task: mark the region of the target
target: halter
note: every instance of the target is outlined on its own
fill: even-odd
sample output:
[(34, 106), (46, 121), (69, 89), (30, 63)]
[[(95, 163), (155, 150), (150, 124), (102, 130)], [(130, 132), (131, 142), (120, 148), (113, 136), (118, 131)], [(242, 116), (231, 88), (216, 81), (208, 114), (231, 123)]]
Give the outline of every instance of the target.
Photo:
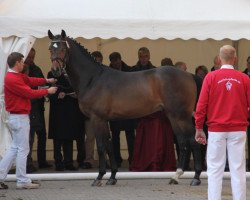
[[(52, 47), (57, 49), (62, 44), (60, 43), (65, 43), (66, 45), (66, 52), (64, 56), (64, 58), (56, 57), (50, 60), (53, 61), (51, 62), (56, 61), (59, 65), (59, 70), (55, 70), (57, 71), (61, 70), (60, 71), (61, 74), (65, 74), (64, 75), (68, 80), (67, 76), (68, 77), (66, 70), (66, 60), (68, 56), (68, 52), (69, 46), (67, 41), (66, 40), (62, 40), (56, 39), (57, 40), (53, 40), (51, 41), (50, 50)], [(61, 64), (62, 62), (62, 66)]]
[[(65, 78), (69, 83), (71, 86), (71, 83), (69, 79), (68, 75), (66, 71), (66, 61), (68, 57), (68, 53), (69, 45), (67, 41), (66, 40), (62, 40), (56, 39), (54, 40), (52, 40), (51, 43), (50, 48), (52, 47), (58, 49), (61, 44), (64, 43), (66, 44), (66, 51), (64, 57), (65, 58), (56, 57), (52, 59), (51, 58), (52, 62), (55, 61), (59, 64), (59, 66), (60, 74), (64, 76)], [(56, 70), (52, 70), (52, 74), (55, 75), (55, 71)], [(65, 94), (67, 95), (71, 95), (74, 93), (68, 93), (70, 94)], [(61, 87), (63, 88), (63, 86), (60, 86)], [(57, 73), (58, 71), (58, 70), (56, 71)], [(59, 85), (57, 85), (58, 86), (59, 88)], [(62, 62), (62, 66), (61, 64)]]

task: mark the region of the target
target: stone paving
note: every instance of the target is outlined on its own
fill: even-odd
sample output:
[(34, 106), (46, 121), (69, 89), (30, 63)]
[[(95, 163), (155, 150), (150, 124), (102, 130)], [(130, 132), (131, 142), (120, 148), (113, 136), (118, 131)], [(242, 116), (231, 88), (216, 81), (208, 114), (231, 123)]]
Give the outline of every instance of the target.
[[(191, 179), (181, 179), (179, 185), (169, 185), (168, 183), (169, 179), (130, 179), (128, 180), (118, 180), (117, 184), (113, 186), (109, 186), (105, 185), (106, 180), (103, 181), (103, 186), (99, 187), (92, 187), (91, 184), (93, 180), (79, 180), (57, 181), (41, 181), (41, 186), (39, 189), (25, 190), (19, 190), (15, 189), (15, 182), (6, 182), (9, 186), (9, 190), (0, 190), (0, 200), (84, 200), (154, 200), (207, 200), (207, 179), (202, 179), (202, 185), (194, 187), (189, 186)], [(222, 200), (227, 200), (231, 199), (230, 179), (224, 179), (222, 196)], [(250, 199), (250, 179), (247, 182), (247, 199)]]
[[(0, 200), (207, 200), (207, 179), (203, 176), (201, 185), (194, 187), (189, 185), (191, 180), (190, 178), (186, 178), (184, 173), (178, 185), (168, 185), (169, 178), (135, 179), (118, 179), (117, 185), (111, 186), (105, 185), (107, 179), (103, 180), (103, 185), (100, 187), (91, 187), (92, 179), (77, 180), (78, 178), (74, 178), (74, 180), (52, 180), (44, 178), (40, 179), (41, 186), (39, 189), (27, 190), (17, 190), (15, 180), (8, 178), (6, 184), (8, 184), (9, 188), (8, 190), (0, 190)], [(222, 200), (231, 200), (232, 198), (230, 183), (230, 178), (224, 178), (223, 183)], [(42, 176), (57, 174), (54, 168), (44, 170), (40, 170), (30, 176), (38, 174)], [(98, 172), (97, 163), (95, 163), (94, 168), (87, 170), (80, 169), (74, 172), (79, 177), (84, 173)], [(250, 199), (250, 179), (247, 179), (247, 199)], [(120, 172), (128, 172), (127, 163), (123, 163), (122, 168), (119, 169)], [(72, 171), (65, 171), (62, 173), (72, 173)], [(14, 175), (10, 175), (9, 177)]]

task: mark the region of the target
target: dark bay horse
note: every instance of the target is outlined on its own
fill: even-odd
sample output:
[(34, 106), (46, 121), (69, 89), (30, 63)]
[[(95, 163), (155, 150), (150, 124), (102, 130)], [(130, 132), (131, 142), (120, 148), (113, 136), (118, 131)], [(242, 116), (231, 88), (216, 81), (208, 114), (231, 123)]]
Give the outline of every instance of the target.
[(163, 109), (170, 121), (175, 134), (183, 136), (194, 133), (194, 128), (192, 124), (192, 114), (195, 106), (196, 96), (196, 86), (191, 74), (182, 71), (169, 66), (160, 67), (148, 70), (136, 72), (122, 72), (97, 63), (87, 50), (74, 40), (66, 36), (66, 32), (62, 30), (60, 35), (54, 35), (48, 30), (48, 37), (52, 40), (49, 48), (51, 55), (52, 67), (52, 71), (59, 76), (63, 73), (67, 74), (70, 82), (77, 95), (81, 111), (89, 118), (90, 127), (95, 134), (99, 159), (99, 172), (98, 176), (92, 184), (92, 186), (96, 186), (100, 185), (104, 174), (106, 173), (106, 154), (108, 154), (111, 167), (111, 176), (106, 184), (113, 185), (117, 182), (115, 178), (117, 171), (117, 167), (114, 158), (108, 123), (109, 120), (139, 118)]

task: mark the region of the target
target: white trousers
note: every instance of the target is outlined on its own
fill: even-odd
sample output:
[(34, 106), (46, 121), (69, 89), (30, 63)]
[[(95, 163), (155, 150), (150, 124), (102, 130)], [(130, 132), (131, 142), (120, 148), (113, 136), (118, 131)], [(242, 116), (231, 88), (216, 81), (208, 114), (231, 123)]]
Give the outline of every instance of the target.
[(29, 183), (31, 182), (30, 178), (27, 177), (26, 172), (26, 168), (27, 158), (29, 151), (29, 136), (30, 124), (29, 115), (19, 114), (10, 114), (8, 124), (10, 131), (12, 135), (12, 142), (10, 147), (7, 151), (3, 158), (0, 162), (0, 180), (3, 181), (6, 177), (12, 165), (14, 160), (16, 159), (16, 171), (17, 183)]
[(221, 200), (222, 184), (223, 177), (226, 160), (226, 149), (228, 154), (228, 159), (231, 177), (231, 183), (233, 200), (246, 200), (246, 179), (245, 152), (246, 132), (242, 131), (235, 132), (208, 132), (207, 160), (208, 189), (208, 200)]

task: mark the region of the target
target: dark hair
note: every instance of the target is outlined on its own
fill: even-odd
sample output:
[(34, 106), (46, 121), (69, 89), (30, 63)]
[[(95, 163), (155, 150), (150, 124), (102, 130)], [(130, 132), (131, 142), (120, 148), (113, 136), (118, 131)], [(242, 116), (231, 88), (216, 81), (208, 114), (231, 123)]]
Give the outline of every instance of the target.
[(13, 52), (8, 56), (7, 61), (7, 62), (10, 68), (13, 68), (15, 65), (17, 61), (21, 61), (22, 59), (23, 58), (24, 58), (23, 54), (22, 54), (18, 52)]
[(195, 73), (196, 75), (198, 71), (201, 70), (206, 74), (208, 73), (208, 70), (206, 66), (202, 65), (201, 65), (197, 67), (196, 66)]
[(116, 52), (114, 52), (110, 54), (109, 57), (110, 63), (113, 59), (114, 60), (120, 59), (121, 61), (121, 57), (120, 53)]
[(140, 49), (139, 47), (138, 54), (139, 55), (141, 53), (146, 53), (150, 54), (150, 52), (148, 48), (146, 47), (141, 47)]
[(97, 57), (103, 58), (103, 56), (101, 52), (99, 51), (95, 51), (91, 53), (92, 56), (96, 58)]
[(174, 66), (172, 61), (171, 58), (166, 58), (168, 57), (164, 58), (161, 60), (161, 66), (165, 66), (166, 65), (170, 66)]
[(247, 61), (247, 63), (250, 58), (250, 56), (248, 56)]

